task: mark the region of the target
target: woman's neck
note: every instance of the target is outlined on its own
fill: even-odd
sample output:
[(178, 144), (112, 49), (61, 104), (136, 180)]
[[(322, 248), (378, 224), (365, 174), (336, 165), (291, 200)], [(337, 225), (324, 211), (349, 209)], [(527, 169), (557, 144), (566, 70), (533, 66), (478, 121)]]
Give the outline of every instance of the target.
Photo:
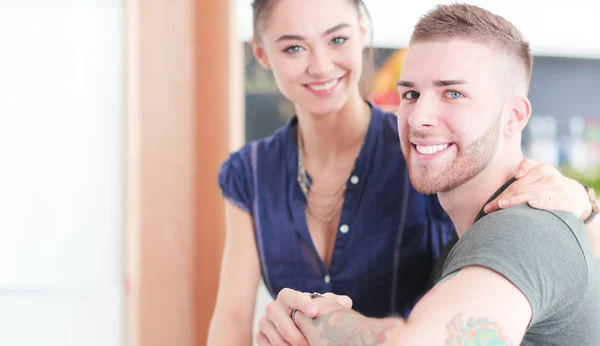
[(359, 96), (350, 99), (337, 113), (326, 115), (316, 115), (302, 112), (298, 109), (298, 119), (299, 117), (298, 129), (303, 140), (303, 148), (305, 155), (309, 156), (314, 160), (325, 162), (334, 160), (348, 151), (356, 149), (355, 147), (361, 143), (367, 131), (371, 116), (371, 111), (369, 105)]

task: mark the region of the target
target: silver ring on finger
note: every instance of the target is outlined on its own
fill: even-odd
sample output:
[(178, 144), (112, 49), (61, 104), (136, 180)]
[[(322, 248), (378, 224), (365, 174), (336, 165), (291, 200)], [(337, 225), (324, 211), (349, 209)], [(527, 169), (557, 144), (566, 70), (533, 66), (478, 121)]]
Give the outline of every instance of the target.
[(291, 313), (290, 316), (293, 322), (295, 322), (295, 315), (298, 310), (294, 309)]
[(313, 299), (322, 297), (326, 297), (325, 295), (317, 292), (312, 292), (314, 293), (309, 293), (310, 298)]

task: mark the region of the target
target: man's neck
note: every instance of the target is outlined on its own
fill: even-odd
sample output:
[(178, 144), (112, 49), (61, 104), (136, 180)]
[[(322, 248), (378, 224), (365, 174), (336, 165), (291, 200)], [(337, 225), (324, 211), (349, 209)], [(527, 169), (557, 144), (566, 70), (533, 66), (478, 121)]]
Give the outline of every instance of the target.
[(491, 164), (479, 174), (475, 177), (467, 182), (451, 191), (438, 193), (438, 197), (441, 205), (451, 219), (458, 235), (460, 237), (471, 227), (475, 219), (490, 197), (505, 183), (514, 176), (515, 170), (522, 158), (522, 155), (515, 159), (499, 164)]

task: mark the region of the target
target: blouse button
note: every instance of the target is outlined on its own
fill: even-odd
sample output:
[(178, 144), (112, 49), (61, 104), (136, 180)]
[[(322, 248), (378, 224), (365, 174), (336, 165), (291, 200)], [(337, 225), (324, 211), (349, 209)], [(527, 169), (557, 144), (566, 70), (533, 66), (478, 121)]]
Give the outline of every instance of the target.
[(328, 284), (330, 283), (330, 277), (329, 275), (325, 275), (324, 280), (325, 283)]
[(340, 226), (340, 232), (344, 234), (348, 233), (349, 229), (349, 226), (345, 224), (344, 224)]
[(359, 177), (355, 175), (351, 176), (350, 180), (352, 184), (357, 184), (359, 181)]

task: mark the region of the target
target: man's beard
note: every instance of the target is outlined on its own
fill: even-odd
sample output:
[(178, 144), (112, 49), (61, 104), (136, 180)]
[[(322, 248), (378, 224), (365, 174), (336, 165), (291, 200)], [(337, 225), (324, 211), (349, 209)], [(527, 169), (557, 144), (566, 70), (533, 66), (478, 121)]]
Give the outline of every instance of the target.
[(500, 127), (501, 115), (499, 114), (492, 122), (483, 135), (465, 148), (461, 148), (455, 143), (457, 150), (456, 156), (451, 164), (442, 171), (436, 172), (431, 170), (435, 169), (426, 165), (419, 169), (419, 173), (414, 172), (410, 158), (407, 150), (411, 149), (412, 144), (408, 143), (408, 148), (402, 148), (403, 153), (408, 166), (410, 179), (411, 183), (416, 190), (423, 194), (433, 194), (441, 192), (448, 192), (464, 184), (482, 172), (489, 164), (492, 159), (497, 148), (500, 134)]

